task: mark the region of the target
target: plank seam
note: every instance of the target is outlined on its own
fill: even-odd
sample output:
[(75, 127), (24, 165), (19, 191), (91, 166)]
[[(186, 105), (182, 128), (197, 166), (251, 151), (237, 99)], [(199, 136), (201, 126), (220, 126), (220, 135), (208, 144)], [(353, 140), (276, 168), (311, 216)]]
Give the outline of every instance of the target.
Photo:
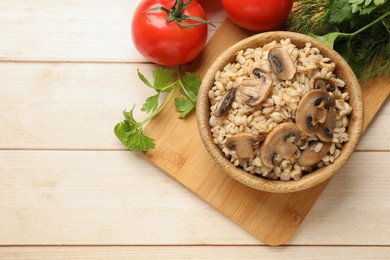
[[(23, 247), (27, 248), (29, 247), (34, 248), (47, 247), (51, 248), (60, 247), (62, 248), (67, 247), (129, 247), (272, 247), (265, 244), (100, 244), (96, 245), (90, 244), (65, 244), (67, 245), (44, 244), (40, 245), (36, 244), (22, 244), (20, 245), (0, 245), (0, 248), (8, 248)], [(278, 247), (358, 247), (377, 248), (381, 247), (386, 248), (390, 248), (390, 244), (372, 244), (374, 245), (366, 244), (286, 244)]]

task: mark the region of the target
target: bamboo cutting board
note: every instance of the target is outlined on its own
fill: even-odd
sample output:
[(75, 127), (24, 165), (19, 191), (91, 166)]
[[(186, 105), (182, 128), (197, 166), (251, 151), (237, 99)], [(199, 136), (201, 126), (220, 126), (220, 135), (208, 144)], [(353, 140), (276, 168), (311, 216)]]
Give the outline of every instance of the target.
[[(224, 173), (214, 161), (205, 149), (198, 133), (195, 114), (184, 120), (179, 120), (173, 104), (171, 104), (145, 127), (145, 132), (156, 139), (156, 149), (144, 154), (147, 160), (184, 186), (200, 198), (263, 242), (270, 245), (279, 245), (288, 241), (295, 233), (310, 210), (326, 186), (328, 181), (315, 187), (301, 192), (278, 194), (264, 192), (252, 189), (234, 180)], [(253, 34), (238, 27), (227, 19), (219, 28), (207, 45), (205, 49), (192, 66), (192, 70), (203, 76), (211, 64), (220, 53), (238, 41)], [(363, 87), (363, 95), (365, 108), (364, 125), (364, 130), (386, 100), (390, 92), (389, 79), (380, 79)]]

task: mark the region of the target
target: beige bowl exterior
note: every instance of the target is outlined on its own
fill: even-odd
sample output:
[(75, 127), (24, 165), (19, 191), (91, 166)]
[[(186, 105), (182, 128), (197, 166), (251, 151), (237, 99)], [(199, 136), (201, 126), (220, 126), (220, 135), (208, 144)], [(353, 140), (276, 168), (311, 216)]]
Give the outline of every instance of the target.
[[(353, 152), (357, 144), (362, 131), (363, 121), (363, 104), (360, 85), (356, 77), (351, 69), (344, 59), (335, 51), (326, 45), (308, 36), (302, 34), (284, 31), (276, 31), (272, 32), (261, 33), (245, 39), (232, 46), (221, 54), (215, 61), (208, 70), (203, 80), (199, 92), (196, 111), (197, 123), (201, 138), (207, 150), (217, 163), (222, 167), (223, 171), (236, 180), (246, 185), (255, 189), (270, 192), (281, 193), (294, 192), (310, 188), (327, 180), (333, 176), (347, 160)], [(292, 181), (270, 180), (250, 174), (242, 169), (234, 166), (224, 155), (217, 145), (214, 143), (209, 123), (210, 113), (210, 104), (208, 93), (212, 87), (214, 82), (214, 77), (217, 71), (222, 69), (227, 64), (235, 61), (235, 54), (242, 49), (258, 47), (270, 42), (274, 40), (279, 41), (290, 37), (292, 43), (299, 48), (304, 47), (306, 42), (311, 42), (313, 47), (319, 48), (323, 56), (331, 59), (336, 65), (335, 73), (340, 78), (346, 82), (346, 90), (350, 95), (350, 104), (353, 110), (350, 116), (350, 124), (348, 128), (349, 140), (342, 148), (340, 156), (331, 164), (304, 176), (299, 181)]]

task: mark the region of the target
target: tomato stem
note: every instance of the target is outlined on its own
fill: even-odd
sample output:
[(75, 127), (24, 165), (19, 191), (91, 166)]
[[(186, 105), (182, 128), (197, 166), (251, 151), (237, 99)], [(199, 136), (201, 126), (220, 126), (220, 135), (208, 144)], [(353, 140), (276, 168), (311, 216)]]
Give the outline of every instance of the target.
[[(185, 8), (191, 4), (193, 0), (188, 0), (185, 4), (183, 0), (175, 0), (175, 2), (173, 6), (169, 10), (163, 6), (159, 6), (152, 8), (146, 11), (163, 11), (167, 13), (168, 15), (167, 21), (170, 22), (175, 21), (180, 27), (185, 28), (191, 28), (205, 24), (209, 24), (214, 27), (216, 26), (212, 24), (212, 23), (202, 18), (193, 16), (185, 15), (184, 12)], [(197, 21), (197, 23), (185, 24), (183, 24), (183, 20), (192, 20)]]
[[(183, 18), (182, 17), (183, 11), (184, 11), (183, 4), (183, 0), (176, 0), (174, 5), (171, 10), (173, 10), (174, 11), (170, 14), (173, 16), (174, 20), (179, 19)], [(190, 2), (193, 0), (188, 1)]]

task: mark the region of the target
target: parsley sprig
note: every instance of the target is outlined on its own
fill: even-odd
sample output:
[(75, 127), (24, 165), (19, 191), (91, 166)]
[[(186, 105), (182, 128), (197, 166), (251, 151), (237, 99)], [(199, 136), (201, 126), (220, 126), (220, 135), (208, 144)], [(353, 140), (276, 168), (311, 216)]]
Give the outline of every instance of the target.
[[(148, 97), (140, 110), (147, 113), (151, 113), (146, 119), (140, 122), (136, 121), (134, 117), (135, 104), (129, 111), (123, 110), (124, 120), (116, 125), (114, 129), (115, 134), (130, 151), (144, 151), (155, 148), (155, 140), (152, 138), (145, 135), (143, 131), (144, 125), (157, 115), (175, 98), (175, 107), (179, 114), (178, 118), (183, 119), (195, 108), (198, 93), (201, 82), (201, 78), (197, 74), (189, 72), (182, 73), (181, 68), (177, 70), (160, 67), (153, 71), (153, 84), (138, 70), (138, 76), (143, 83), (157, 92), (155, 95)], [(164, 102), (159, 105), (159, 100), (162, 93), (169, 93)], [(182, 95), (182, 97), (175, 97), (179, 88)]]

